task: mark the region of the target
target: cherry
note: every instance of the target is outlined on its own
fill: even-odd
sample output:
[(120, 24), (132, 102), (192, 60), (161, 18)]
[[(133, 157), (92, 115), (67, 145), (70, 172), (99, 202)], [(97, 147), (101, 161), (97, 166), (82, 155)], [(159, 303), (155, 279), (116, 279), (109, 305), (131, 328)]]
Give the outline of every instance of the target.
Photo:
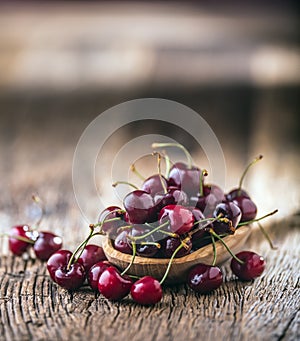
[(188, 275), (187, 283), (191, 289), (199, 293), (204, 294), (214, 290), (221, 286), (223, 279), (222, 273), (220, 269), (216, 266), (212, 266), (200, 263), (191, 269)]
[(264, 258), (253, 252), (249, 251), (243, 251), (235, 255), (239, 259), (244, 262), (243, 264), (239, 263), (236, 259), (232, 258), (231, 263), (230, 265), (233, 273), (240, 279), (246, 281), (248, 281), (260, 276), (263, 272), (265, 268), (265, 262)]
[[(163, 175), (162, 175), (157, 174), (153, 175), (148, 178), (143, 182), (142, 189), (143, 190), (150, 194), (154, 197), (157, 193), (161, 192), (165, 191), (164, 190), (167, 186), (168, 185), (167, 180)], [(164, 187), (162, 183), (162, 181), (164, 183)]]
[(132, 254), (132, 250), (128, 242), (128, 238), (129, 232), (128, 230), (124, 230), (119, 233), (114, 241), (114, 248), (119, 251), (123, 253), (130, 254)]
[(154, 222), (157, 218), (157, 209), (155, 206), (154, 201), (151, 195), (145, 191), (141, 190), (136, 190), (126, 195), (123, 203), (126, 210), (128, 214), (130, 221), (137, 224), (148, 222)]
[(56, 252), (48, 259), (47, 266), (48, 271), (52, 280), (62, 287), (69, 290), (73, 290), (77, 289), (83, 285), (85, 278), (85, 271), (83, 266), (79, 263), (74, 263), (69, 266), (69, 262), (72, 256), (72, 252), (65, 250), (60, 250)]
[(194, 218), (192, 213), (189, 209), (179, 205), (168, 205), (164, 207), (163, 207), (159, 214), (160, 223), (163, 223), (169, 220), (169, 227), (171, 231), (176, 233), (180, 235), (188, 232), (192, 229), (194, 222)]
[(112, 266), (109, 262), (104, 260), (104, 261), (97, 262), (97, 263), (92, 266), (88, 272), (87, 276), (88, 282), (91, 288), (96, 291), (98, 290), (98, 283), (100, 275), (109, 267)]
[(39, 232), (39, 235), (33, 246), (33, 249), (37, 258), (43, 261), (47, 261), (52, 254), (61, 249), (62, 245), (62, 238), (50, 232), (43, 231), (45, 232)]
[(180, 162), (176, 162), (172, 167), (169, 174), (168, 185), (170, 186), (174, 186), (181, 189), (191, 196), (197, 194), (200, 185), (200, 181), (201, 171), (198, 167), (194, 166), (188, 166), (187, 164)]
[(175, 187), (170, 186), (167, 190), (167, 193), (157, 193), (154, 197), (155, 204), (161, 209), (165, 206), (170, 205), (187, 205), (188, 203), (188, 198), (187, 194), (183, 191)]
[(134, 301), (140, 304), (145, 305), (152, 305), (158, 303), (162, 298), (162, 291), (161, 284), (154, 278), (150, 276), (145, 276), (140, 279), (133, 284), (130, 291), (132, 297)]
[[(182, 242), (180, 238), (177, 238), (169, 237), (163, 241), (162, 252), (165, 258), (170, 258)], [(177, 258), (185, 256), (190, 253), (190, 252), (192, 248), (192, 244), (191, 239), (187, 239), (185, 242), (186, 247), (182, 247), (176, 254), (175, 257)]]
[(98, 289), (101, 294), (105, 297), (110, 300), (119, 300), (125, 297), (129, 293), (133, 283), (129, 276), (122, 276), (115, 267), (109, 267), (103, 271), (99, 278), (98, 285)]
[(225, 222), (221, 220), (218, 220), (213, 223), (213, 227), (214, 231), (218, 234), (228, 233), (229, 234), (233, 234), (235, 231), (235, 229), (240, 221), (241, 217), (241, 211), (237, 205), (231, 202), (225, 202), (217, 205), (213, 215), (215, 218), (222, 214), (222, 218), (226, 218), (229, 219), (229, 222)]
[(249, 221), (255, 219), (255, 218), (257, 214), (257, 207), (253, 201), (251, 199), (240, 195), (241, 196), (237, 196), (233, 201), (233, 203), (237, 205), (240, 209), (242, 214), (241, 217), (241, 222)]
[(96, 263), (107, 259), (102, 248), (102, 247), (92, 244), (88, 244), (90, 245), (86, 245), (82, 253), (78, 259), (78, 263), (80, 263), (85, 269), (86, 273), (88, 273), (89, 269)]
[(232, 201), (238, 197), (242, 197), (250, 199), (250, 197), (248, 193), (245, 190), (237, 188), (232, 190), (227, 194), (226, 193), (226, 198), (228, 201)]
[[(106, 208), (100, 213), (98, 221), (99, 223), (103, 222), (102, 227), (102, 231), (106, 233), (110, 236), (115, 236), (118, 228), (125, 225), (125, 212), (120, 207), (116, 206), (110, 206)], [(104, 222), (107, 220), (113, 219), (116, 218), (121, 218), (118, 220)]]
[(9, 249), (13, 254), (17, 256), (21, 256), (34, 242), (35, 237), (36, 237), (28, 225), (16, 225), (18, 226), (13, 226), (9, 234)]

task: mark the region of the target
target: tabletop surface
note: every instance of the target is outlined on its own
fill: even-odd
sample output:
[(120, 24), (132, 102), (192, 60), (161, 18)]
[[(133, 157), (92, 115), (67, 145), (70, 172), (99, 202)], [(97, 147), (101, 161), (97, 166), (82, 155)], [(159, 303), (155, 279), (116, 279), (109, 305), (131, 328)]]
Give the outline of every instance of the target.
[[(80, 340), (92, 338), (96, 340), (165, 340), (295, 340), (300, 339), (299, 260), (300, 228), (300, 214), (294, 214), (279, 221), (270, 219), (265, 225), (278, 247), (276, 251), (271, 249), (257, 228), (253, 225), (253, 231), (244, 248), (255, 251), (264, 256), (267, 262), (266, 270), (260, 278), (250, 282), (240, 282), (232, 275), (228, 263), (222, 266), (225, 282), (219, 289), (209, 295), (201, 295), (193, 292), (185, 285), (165, 288), (163, 300), (152, 307), (138, 306), (129, 297), (119, 302), (110, 302), (100, 295), (94, 293), (87, 287), (72, 293), (60, 288), (50, 280), (44, 263), (31, 257), (27, 259), (11, 256), (7, 250), (7, 240), (1, 238), (0, 277), (0, 340)], [(55, 121), (52, 126), (42, 119), (32, 132), (30, 117), (21, 121), (10, 115), (10, 110), (2, 110), (7, 113), (1, 118), (1, 142), (0, 146), (1, 156), (0, 174), (1, 178), (0, 219), (2, 233), (14, 224), (26, 221), (32, 222), (30, 196), (32, 192), (38, 191), (46, 203), (46, 214), (42, 224), (44, 230), (51, 230), (63, 236), (66, 248), (74, 249), (80, 240), (87, 232), (75, 201), (70, 174), (74, 145), (78, 136), (70, 134), (65, 138), (63, 129), (57, 131)]]

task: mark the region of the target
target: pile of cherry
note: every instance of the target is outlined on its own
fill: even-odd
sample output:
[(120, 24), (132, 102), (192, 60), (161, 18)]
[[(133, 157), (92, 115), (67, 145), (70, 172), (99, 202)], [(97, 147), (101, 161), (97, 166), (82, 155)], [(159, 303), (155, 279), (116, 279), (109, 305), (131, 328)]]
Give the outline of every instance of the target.
[[(199, 293), (207, 293), (219, 287), (223, 281), (222, 271), (216, 266), (216, 241), (222, 242), (232, 257), (231, 264), (232, 271), (240, 280), (251, 280), (261, 275), (265, 267), (265, 259), (253, 252), (247, 250), (234, 255), (224, 242), (223, 237), (234, 234), (240, 226), (257, 222), (265, 235), (269, 239), (259, 222), (262, 219), (277, 212), (275, 211), (256, 220), (257, 208), (246, 191), (242, 189), (243, 180), (249, 168), (263, 157), (259, 156), (246, 167), (238, 187), (226, 194), (217, 185), (205, 184), (206, 170), (201, 170), (193, 164), (190, 155), (183, 146), (174, 144), (154, 144), (154, 148), (177, 146), (186, 153), (188, 163), (178, 162), (171, 167), (167, 155), (163, 156), (166, 162), (166, 176), (161, 175), (161, 154), (156, 152), (158, 173), (144, 180), (140, 190), (131, 184), (121, 181), (112, 185), (125, 184), (132, 185), (136, 189), (125, 196), (123, 203), (124, 209), (112, 205), (101, 211), (98, 224), (91, 224), (89, 234), (73, 253), (67, 250), (62, 250), (62, 239), (51, 232), (45, 231), (41, 232), (31, 229), (27, 224), (13, 227), (9, 236), (9, 248), (14, 255), (20, 256), (32, 246), (37, 258), (47, 262), (47, 268), (52, 280), (60, 286), (69, 290), (76, 290), (87, 282), (93, 290), (98, 291), (106, 298), (112, 300), (120, 300), (130, 293), (134, 301), (141, 304), (155, 304), (162, 299), (162, 285), (167, 277), (174, 258), (185, 256), (209, 243), (213, 244), (214, 257), (211, 265), (199, 263), (191, 269), (186, 279), (190, 288)], [(169, 258), (169, 265), (163, 278), (159, 280), (149, 276), (139, 277), (126, 274), (137, 256), (153, 258)], [(102, 247), (92, 244), (88, 244), (91, 238), (97, 235), (106, 235), (110, 238), (115, 249), (123, 253), (132, 255), (132, 261), (126, 269), (118, 269), (107, 261)], [(132, 170), (141, 177), (133, 165)]]

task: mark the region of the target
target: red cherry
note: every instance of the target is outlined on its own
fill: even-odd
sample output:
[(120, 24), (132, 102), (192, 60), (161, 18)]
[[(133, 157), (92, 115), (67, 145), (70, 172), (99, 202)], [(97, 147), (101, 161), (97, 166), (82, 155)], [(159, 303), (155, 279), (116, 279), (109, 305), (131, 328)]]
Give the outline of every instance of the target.
[[(19, 256), (20, 256), (33, 244), (32, 241), (36, 238), (28, 225), (19, 225), (12, 227), (12, 228), (9, 234), (10, 235), (9, 240), (9, 249), (14, 255)], [(16, 238), (20, 237), (23, 239), (28, 239), (28, 242)]]
[(219, 268), (215, 266), (211, 266), (203, 264), (198, 264), (189, 271), (187, 282), (190, 288), (199, 293), (204, 294), (216, 289), (222, 285), (223, 279), (222, 273)]
[(50, 232), (44, 232), (39, 232), (39, 235), (33, 247), (33, 249), (37, 258), (43, 261), (47, 261), (52, 254), (61, 249), (62, 245), (62, 238)]
[(126, 296), (127, 296), (130, 291), (131, 287), (133, 283), (129, 276), (122, 276), (115, 267), (109, 267), (103, 271), (99, 278), (98, 285), (98, 289), (101, 294), (105, 297), (110, 300), (120, 300)]
[(169, 220), (170, 224), (170, 230), (178, 234), (183, 234), (189, 232), (193, 227), (194, 222), (194, 218), (192, 213), (189, 209), (179, 205), (168, 205), (163, 208), (162, 209), (159, 214), (160, 222), (162, 224), (168, 220)]
[(160, 284), (157, 280), (152, 277), (148, 276), (145, 276), (140, 279), (133, 284), (131, 288), (131, 295), (134, 301), (140, 304), (145, 305), (151, 305), (159, 302), (162, 298), (162, 289)]
[(231, 263), (231, 268), (233, 273), (240, 279), (246, 281), (248, 281), (260, 276), (263, 272), (265, 268), (265, 261), (263, 257), (253, 252), (249, 251), (243, 251), (235, 255), (240, 259), (240, 260), (244, 262), (243, 264), (239, 263), (236, 259), (232, 258)]
[(52, 280), (62, 287), (69, 290), (73, 290), (77, 289), (83, 285), (85, 278), (85, 272), (84, 268), (81, 264), (77, 263), (72, 264), (68, 269), (69, 262), (72, 256), (72, 252), (65, 250), (60, 250), (55, 253), (48, 259), (47, 266), (48, 271)]
[[(110, 236), (115, 236), (118, 228), (122, 226), (126, 225), (125, 218), (125, 214), (123, 210), (120, 207), (116, 206), (110, 206), (105, 209), (100, 213), (98, 221), (99, 222), (107, 221), (102, 224), (102, 230)], [(107, 220), (113, 219), (115, 218), (120, 218), (120, 220), (108, 221)]]
[(154, 195), (160, 192), (163, 192), (164, 190), (162, 183), (163, 182), (165, 186), (166, 189), (167, 187), (167, 181), (164, 176), (158, 174), (154, 174), (156, 175), (153, 175), (148, 178), (143, 182), (142, 189), (143, 190), (150, 194), (154, 197)]
[(89, 269), (95, 264), (100, 261), (106, 260), (107, 259), (102, 248), (102, 247), (92, 244), (88, 244), (84, 249), (79, 259), (78, 258), (78, 263), (82, 264), (85, 269), (86, 273), (88, 273)]
[(90, 269), (87, 275), (88, 282), (90, 286), (93, 290), (98, 291), (98, 284), (100, 275), (104, 272), (107, 268), (112, 266), (109, 262), (104, 260), (105, 261), (101, 261), (93, 265)]
[(255, 218), (257, 214), (257, 207), (253, 201), (249, 198), (248, 198), (241, 196), (237, 196), (233, 201), (233, 203), (237, 205), (240, 209), (242, 214), (241, 218), (241, 222), (249, 221), (255, 219)]

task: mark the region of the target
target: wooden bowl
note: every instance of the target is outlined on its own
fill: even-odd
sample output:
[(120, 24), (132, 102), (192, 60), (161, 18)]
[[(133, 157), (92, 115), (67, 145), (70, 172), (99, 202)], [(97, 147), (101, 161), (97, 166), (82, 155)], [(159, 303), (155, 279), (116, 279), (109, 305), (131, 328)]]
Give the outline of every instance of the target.
[[(185, 282), (187, 273), (191, 267), (199, 263), (212, 264), (213, 258), (213, 248), (211, 243), (186, 256), (174, 259), (166, 281), (169, 284), (173, 284)], [(170, 259), (148, 258), (136, 256), (133, 264), (127, 273), (131, 275), (144, 276), (148, 275), (160, 280), (163, 276), (167, 268)], [(125, 269), (130, 262), (133, 256), (122, 253), (113, 248), (111, 240), (107, 238), (103, 241), (103, 249), (108, 260), (114, 265), (121, 269)], [(232, 251), (236, 253), (240, 251), (250, 234), (251, 228), (248, 226), (242, 226), (236, 230), (235, 234), (231, 236), (228, 236), (223, 239)], [(231, 257), (227, 250), (220, 241), (216, 241), (217, 260), (217, 264), (221, 264)]]

